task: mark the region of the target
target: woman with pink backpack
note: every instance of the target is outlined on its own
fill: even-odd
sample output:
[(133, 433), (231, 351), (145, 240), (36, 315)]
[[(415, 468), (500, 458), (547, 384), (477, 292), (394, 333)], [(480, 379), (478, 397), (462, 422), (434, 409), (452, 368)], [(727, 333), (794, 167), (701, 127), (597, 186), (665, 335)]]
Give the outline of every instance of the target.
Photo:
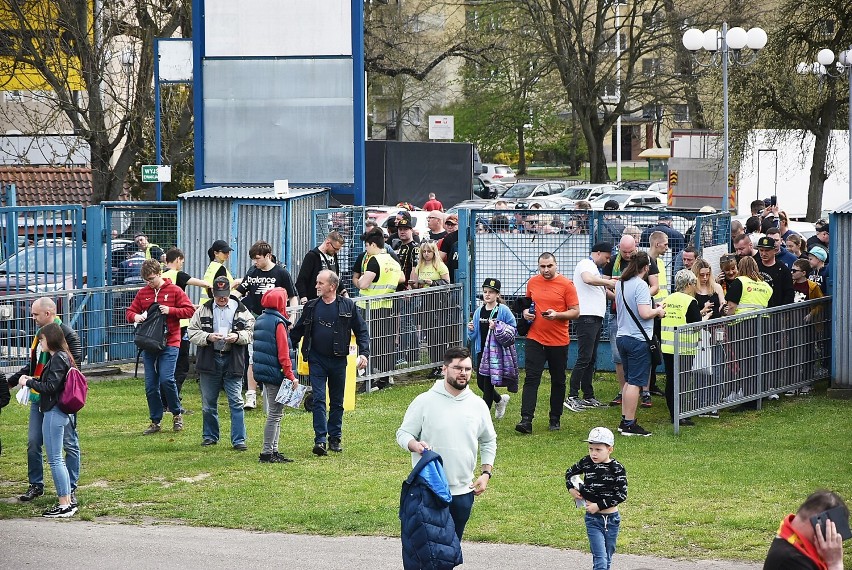
[(19, 385), (38, 392), (40, 396), (39, 406), (44, 418), (42, 425), (43, 439), (51, 472), (58, 497), (58, 504), (43, 513), (45, 518), (69, 518), (77, 512), (77, 505), (72, 502), (70, 477), (63, 454), (63, 440), (66, 429), (73, 429), (71, 417), (60, 408), (59, 401), (66, 383), (66, 376), (71, 368), (76, 366), (61, 327), (55, 323), (50, 323), (39, 330), (37, 337), (42, 351), (48, 352), (51, 356), (39, 378), (23, 375), (19, 378)]

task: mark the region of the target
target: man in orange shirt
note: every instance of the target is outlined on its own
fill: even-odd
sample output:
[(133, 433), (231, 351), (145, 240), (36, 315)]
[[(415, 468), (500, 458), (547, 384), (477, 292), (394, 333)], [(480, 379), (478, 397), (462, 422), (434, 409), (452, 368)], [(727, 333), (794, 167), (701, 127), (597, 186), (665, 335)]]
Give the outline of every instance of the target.
[(531, 323), (526, 342), (526, 376), (522, 394), (521, 421), (514, 428), (520, 433), (531, 434), (539, 386), (545, 363), (549, 366), (551, 385), (549, 427), (551, 431), (559, 430), (566, 390), (566, 374), (569, 338), (569, 321), (579, 317), (579, 300), (573, 281), (558, 273), (556, 258), (551, 252), (544, 252), (538, 258), (539, 274), (531, 278), (527, 285), (527, 297), (531, 299), (533, 306), (523, 311), (523, 317)]

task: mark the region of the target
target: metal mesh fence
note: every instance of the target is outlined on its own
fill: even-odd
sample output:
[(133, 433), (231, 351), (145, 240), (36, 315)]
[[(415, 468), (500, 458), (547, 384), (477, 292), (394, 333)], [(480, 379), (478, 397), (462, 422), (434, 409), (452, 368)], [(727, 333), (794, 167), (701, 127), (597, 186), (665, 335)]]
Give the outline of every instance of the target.
[[(687, 325), (675, 328), (675, 355), (673, 359), (674, 396), (674, 413), (677, 420), (755, 401), (759, 408), (761, 399), (771, 395), (801, 389), (829, 375), (830, 364), (831, 298), (824, 298)], [(674, 424), (677, 434), (678, 420)]]
[(362, 207), (346, 207), (340, 208), (316, 210), (313, 212), (312, 227), (313, 244), (319, 245), (331, 231), (338, 231), (344, 238), (344, 246), (337, 254), (341, 271), (340, 280), (350, 292), (358, 290), (352, 283), (352, 268), (356, 259), (364, 250), (364, 245), (360, 238), (364, 231), (366, 208)]
[[(471, 304), (467, 312), (472, 311), (478, 297), (480, 285), (486, 278), (495, 277), (501, 280), (501, 294), (509, 303), (517, 297), (525, 296), (527, 279), (538, 272), (537, 259), (541, 253), (548, 251), (554, 254), (561, 273), (571, 279), (576, 264), (587, 257), (593, 244), (600, 241), (608, 241), (616, 248), (623, 233), (633, 234), (641, 248), (648, 248), (648, 236), (658, 227), (661, 213), (671, 216), (671, 229), (676, 230), (683, 238), (669, 239), (669, 250), (662, 256), (669, 284), (680, 262), (679, 253), (688, 243), (697, 247), (699, 255), (712, 246), (727, 246), (730, 238), (729, 216), (725, 214), (703, 214), (694, 212), (632, 211), (546, 210), (460, 210), (459, 216), (468, 216), (470, 265), (468, 288)], [(609, 312), (604, 323), (602, 340), (608, 339)]]
[(370, 383), (400, 374), (442, 366), (444, 353), (448, 346), (458, 346), (464, 343), (463, 329), (465, 324), (461, 307), (462, 285), (455, 284), (360, 298), (355, 301), (366, 321), (369, 329), (371, 354), (368, 367), (361, 379)]
[[(104, 225), (106, 240), (106, 249), (109, 253), (109, 258), (105, 268), (106, 276), (106, 283), (120, 285), (126, 284), (139, 285), (141, 281), (138, 276), (139, 259), (162, 257), (170, 248), (178, 246), (178, 235), (177, 202), (108, 202), (102, 204)], [(144, 244), (136, 237), (139, 233), (145, 236)]]
[(47, 296), (56, 303), (58, 317), (78, 333), (84, 353), (83, 367), (134, 360), (137, 352), (133, 339), (133, 326), (127, 323), (124, 313), (139, 289), (138, 285), (114, 287), (70, 290), (45, 294), (35, 293), (12, 295), (4, 298), (0, 307), (0, 369), (6, 373), (17, 371), (28, 363), (29, 353), (37, 327), (30, 315), (31, 304), (38, 298)]

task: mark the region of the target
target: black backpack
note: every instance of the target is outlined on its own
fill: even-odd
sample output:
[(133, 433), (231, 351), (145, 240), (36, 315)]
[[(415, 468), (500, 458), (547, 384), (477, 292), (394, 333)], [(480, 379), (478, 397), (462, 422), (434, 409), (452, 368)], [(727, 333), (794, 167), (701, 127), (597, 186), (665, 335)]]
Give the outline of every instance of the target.
[(134, 342), (140, 351), (147, 351), (151, 353), (157, 354), (163, 351), (167, 345), (167, 338), (168, 334), (167, 325), (167, 315), (161, 313), (159, 309), (159, 304), (155, 302), (150, 305), (147, 311), (147, 318), (136, 325)]

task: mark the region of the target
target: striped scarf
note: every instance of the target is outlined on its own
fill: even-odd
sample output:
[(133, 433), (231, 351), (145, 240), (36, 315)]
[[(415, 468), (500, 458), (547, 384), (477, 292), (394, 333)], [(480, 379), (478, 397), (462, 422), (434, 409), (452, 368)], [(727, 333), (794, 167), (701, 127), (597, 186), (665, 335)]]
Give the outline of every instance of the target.
[(792, 522), (795, 517), (795, 514), (791, 514), (781, 521), (777, 536), (790, 544), (815, 564), (819, 570), (827, 570), (827, 566), (812, 543), (798, 536), (792, 526)]
[[(49, 351), (41, 351), (38, 355), (32, 375), (35, 378), (40, 378), (50, 357)], [(32, 388), (30, 390), (30, 403), (38, 403), (40, 400), (40, 394)], [(40, 331), (40, 327), (34, 336), (33, 342), (31, 346), (31, 351), (37, 351), (39, 343), (38, 336)], [(61, 319), (55, 316), (54, 323), (61, 325)]]

